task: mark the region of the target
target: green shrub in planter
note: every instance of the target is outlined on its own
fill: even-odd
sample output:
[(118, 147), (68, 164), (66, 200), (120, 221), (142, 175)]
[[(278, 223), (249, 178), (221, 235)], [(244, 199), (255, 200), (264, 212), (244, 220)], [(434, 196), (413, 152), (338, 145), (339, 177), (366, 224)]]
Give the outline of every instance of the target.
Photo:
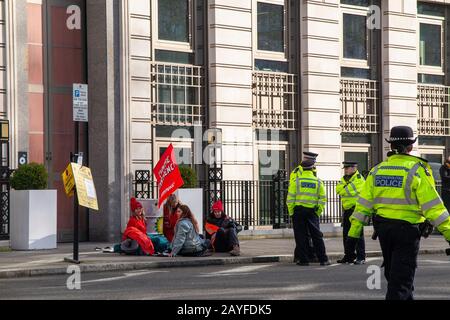
[(196, 172), (190, 167), (184, 166), (180, 166), (179, 168), (184, 184), (182, 188), (188, 189), (191, 188), (197, 188), (198, 186), (198, 181)]
[(31, 163), (19, 167), (13, 174), (10, 181), (12, 188), (16, 190), (42, 190), (47, 189), (48, 183), (48, 174), (46, 169), (44, 165), (35, 163)]

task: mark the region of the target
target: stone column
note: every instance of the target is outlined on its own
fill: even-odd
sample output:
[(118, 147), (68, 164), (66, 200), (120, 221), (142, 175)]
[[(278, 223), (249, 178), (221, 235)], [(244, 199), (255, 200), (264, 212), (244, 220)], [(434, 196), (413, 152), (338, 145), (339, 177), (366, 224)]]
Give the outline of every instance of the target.
[[(401, 125), (406, 125), (412, 127), (417, 137), (417, 63), (418, 59), (417, 40), (417, 0), (404, 0), (402, 1), (382, 1), (383, 26), (382, 39), (382, 61), (383, 65), (382, 78), (383, 83), (382, 116), (383, 139), (389, 137), (391, 127)], [(390, 149), (388, 144), (384, 141), (384, 158)], [(418, 144), (414, 145), (417, 149)]]
[(341, 175), (340, 156), (341, 137), (340, 132), (340, 53), (341, 48), (340, 39), (341, 28), (339, 22), (340, 18), (339, 0), (310, 1), (301, 1), (300, 13), (301, 17), (301, 26), (300, 30), (301, 42), (301, 96), (302, 140), (303, 146), (299, 150), (319, 153), (318, 162), (318, 176), (325, 180), (339, 180)]
[(28, 94), (28, 62), (27, 34), (27, 0), (17, 0), (15, 1), (2, 1), (3, 9), (0, 19), (3, 20), (2, 29), (4, 42), (1, 50), (1, 54), (5, 63), (5, 69), (1, 76), (3, 76), (1, 89), (5, 91), (1, 110), (2, 114), (2, 118), (6, 117), (10, 122), (10, 159), (12, 168), (17, 167), (17, 151), (29, 151), (29, 117)]
[(89, 230), (91, 241), (119, 241), (121, 229), (121, 186), (122, 182), (121, 159), (121, 128), (120, 123), (121, 119), (120, 98), (120, 61), (119, 2), (111, 0), (86, 1), (87, 13), (88, 69), (89, 97), (89, 154), (90, 164), (98, 193), (100, 211), (96, 212), (91, 211)]
[(253, 180), (253, 156), (252, 73), (252, 0), (210, 0), (208, 4), (208, 37), (209, 61), (208, 65), (209, 71), (209, 124), (211, 128), (221, 128), (223, 132), (223, 180)]

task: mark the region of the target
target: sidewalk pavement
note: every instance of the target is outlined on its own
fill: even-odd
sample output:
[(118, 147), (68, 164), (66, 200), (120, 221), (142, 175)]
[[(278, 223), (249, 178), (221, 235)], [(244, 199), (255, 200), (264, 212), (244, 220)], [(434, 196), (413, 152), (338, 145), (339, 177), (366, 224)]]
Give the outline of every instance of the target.
[[(139, 270), (157, 268), (190, 267), (197, 266), (239, 264), (262, 263), (273, 263), (277, 262), (288, 263), (293, 261), (293, 252), (295, 245), (294, 239), (260, 239), (258, 240), (241, 240), (241, 257), (233, 257), (225, 253), (217, 253), (209, 257), (178, 257), (174, 258), (164, 257), (146, 257), (130, 256), (96, 251), (97, 247), (101, 248), (113, 245), (110, 243), (80, 243), (81, 272), (99, 272)], [(72, 244), (59, 244), (56, 250), (24, 252), (0, 252), (0, 279), (11, 278), (67, 274), (67, 267), (71, 264), (64, 262), (64, 258), (72, 258)], [(445, 254), (445, 250), (449, 246), (442, 236), (432, 236), (427, 239), (422, 239), (420, 254)], [(324, 238), (328, 256), (332, 262), (342, 257), (343, 251), (342, 238)], [(368, 257), (381, 257), (381, 252), (378, 241), (374, 241), (366, 236), (366, 251)]]

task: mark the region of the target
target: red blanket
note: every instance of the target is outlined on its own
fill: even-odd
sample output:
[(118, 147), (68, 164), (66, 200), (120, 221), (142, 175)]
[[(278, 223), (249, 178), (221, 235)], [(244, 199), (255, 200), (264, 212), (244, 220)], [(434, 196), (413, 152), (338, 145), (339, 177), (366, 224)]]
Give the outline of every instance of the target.
[(154, 247), (151, 239), (147, 236), (146, 229), (146, 221), (144, 220), (136, 219), (135, 217), (131, 217), (122, 238), (122, 242), (128, 238), (137, 241), (143, 251), (147, 254), (151, 255), (155, 253)]

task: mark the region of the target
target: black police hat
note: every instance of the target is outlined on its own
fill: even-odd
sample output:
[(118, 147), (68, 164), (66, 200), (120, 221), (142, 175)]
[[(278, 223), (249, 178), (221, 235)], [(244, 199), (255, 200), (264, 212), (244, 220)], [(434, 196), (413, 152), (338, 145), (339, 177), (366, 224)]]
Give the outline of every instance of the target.
[(311, 159), (306, 159), (301, 162), (301, 164), (302, 168), (307, 170), (309, 169), (313, 169), (315, 165), (315, 160)]
[(311, 152), (303, 152), (304, 157), (302, 157), (306, 160), (308, 159), (316, 161), (319, 155), (319, 154)]
[(343, 162), (344, 169), (345, 168), (352, 167), (357, 167), (358, 165), (358, 163), (356, 162), (347, 161)]
[(393, 144), (406, 145), (410, 145), (414, 144), (417, 140), (417, 138), (414, 138), (414, 134), (412, 128), (407, 126), (396, 126), (391, 129), (390, 138), (388, 139), (384, 139), (389, 143)]

